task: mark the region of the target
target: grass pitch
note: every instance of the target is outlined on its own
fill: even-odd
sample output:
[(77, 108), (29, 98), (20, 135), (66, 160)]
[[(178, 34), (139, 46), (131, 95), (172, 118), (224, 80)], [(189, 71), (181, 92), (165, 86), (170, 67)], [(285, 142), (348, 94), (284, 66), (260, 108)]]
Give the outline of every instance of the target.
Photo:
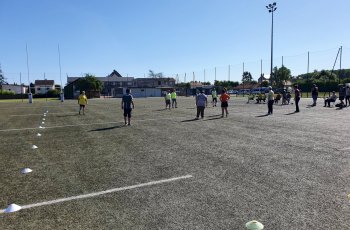
[[(246, 222), (255, 219), (263, 223), (267, 229), (350, 229), (350, 209), (348, 200), (350, 171), (349, 118), (350, 109), (338, 110), (334, 108), (308, 107), (310, 100), (302, 99), (300, 113), (294, 114), (294, 105), (274, 106), (274, 116), (264, 116), (267, 111), (267, 104), (246, 104), (246, 98), (231, 98), (228, 118), (220, 118), (221, 107), (207, 107), (204, 120), (194, 121), (196, 112), (193, 98), (179, 97), (177, 109), (165, 110), (164, 100), (160, 98), (136, 98), (131, 127), (125, 126), (120, 107), (120, 99), (104, 99), (90, 100), (85, 115), (78, 115), (77, 101), (36, 101), (32, 103), (0, 103), (0, 174), (0, 208), (4, 209), (10, 204), (27, 205), (113, 189), (188, 175), (192, 178), (116, 192), (98, 196), (25, 209), (12, 213), (0, 213), (0, 229), (243, 229)], [(33, 169), (32, 173), (24, 175), (19, 172), (24, 166)], [(37, 145), (38, 149), (32, 150), (31, 145)], [(38, 129), (40, 124), (46, 129)], [(42, 115), (48, 110), (47, 117)]]

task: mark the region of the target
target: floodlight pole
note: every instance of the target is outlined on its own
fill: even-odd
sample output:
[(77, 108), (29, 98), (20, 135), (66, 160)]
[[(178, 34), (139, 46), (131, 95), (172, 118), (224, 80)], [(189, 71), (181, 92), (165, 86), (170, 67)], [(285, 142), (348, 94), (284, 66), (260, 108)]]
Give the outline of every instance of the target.
[(273, 14), (274, 16), (274, 11), (277, 9), (276, 4), (276, 2), (275, 2), (265, 7), (268, 9), (269, 13), (272, 13), (272, 17), (271, 30), (271, 58), (270, 75), (270, 83), (272, 86), (272, 81), (273, 65), (273, 31), (274, 19)]

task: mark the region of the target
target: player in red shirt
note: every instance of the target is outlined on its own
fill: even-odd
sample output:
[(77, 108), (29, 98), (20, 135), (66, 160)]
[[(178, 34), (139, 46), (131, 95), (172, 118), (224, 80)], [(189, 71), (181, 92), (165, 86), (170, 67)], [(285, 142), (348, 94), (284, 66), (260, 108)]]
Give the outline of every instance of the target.
[(230, 95), (228, 93), (227, 95), (226, 89), (223, 89), (221, 95), (219, 99), (220, 99), (221, 103), (222, 112), (222, 116), (220, 117), (224, 117), (224, 110), (226, 113), (226, 117), (227, 117), (229, 113), (228, 112), (227, 107), (228, 109), (228, 100), (230, 99)]

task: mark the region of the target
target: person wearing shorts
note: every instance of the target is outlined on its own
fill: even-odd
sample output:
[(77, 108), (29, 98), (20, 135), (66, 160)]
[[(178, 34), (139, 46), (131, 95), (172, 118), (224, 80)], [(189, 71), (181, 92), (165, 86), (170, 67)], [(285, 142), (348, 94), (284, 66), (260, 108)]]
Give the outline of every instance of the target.
[(176, 97), (177, 96), (176, 91), (174, 88), (171, 94), (172, 108), (175, 108), (173, 107), (177, 108), (177, 104)]
[(217, 92), (215, 88), (212, 90), (212, 103), (213, 107), (216, 107), (217, 101)]
[(85, 114), (85, 107), (88, 103), (87, 96), (86, 98), (85, 91), (81, 91), (81, 92), (78, 98), (79, 110), (79, 115), (80, 115), (82, 110), (83, 114), (84, 116)]
[(226, 117), (227, 117), (229, 113), (228, 112), (228, 100), (230, 99), (230, 95), (228, 93), (227, 95), (226, 89), (223, 89), (221, 94), (220, 97), (222, 112), (222, 117), (221, 115), (222, 119), (224, 116), (224, 112), (226, 112)]
[(166, 106), (165, 110), (166, 109), (169, 107), (169, 111), (171, 109), (170, 105), (171, 107), (171, 94), (169, 90), (168, 90), (165, 95), (165, 100)]
[[(131, 113), (134, 108), (133, 96), (130, 94), (131, 90), (130, 89), (126, 89), (126, 93), (122, 98), (121, 107), (124, 111), (124, 117), (125, 125), (131, 125)], [(128, 117), (128, 121), (127, 123), (127, 119)]]

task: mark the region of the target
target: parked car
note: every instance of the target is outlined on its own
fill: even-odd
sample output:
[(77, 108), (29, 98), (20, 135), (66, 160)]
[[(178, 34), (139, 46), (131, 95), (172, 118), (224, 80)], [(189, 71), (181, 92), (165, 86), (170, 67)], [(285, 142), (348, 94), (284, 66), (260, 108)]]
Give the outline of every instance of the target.
[(250, 89), (242, 89), (240, 90), (239, 90), (237, 94), (241, 95), (242, 94), (250, 94)]
[(269, 91), (267, 87), (260, 87), (252, 89), (251, 93), (254, 94), (264, 93), (268, 93), (268, 91)]
[(236, 90), (228, 90), (228, 92), (227, 90), (228, 94), (237, 94), (239, 92)]

